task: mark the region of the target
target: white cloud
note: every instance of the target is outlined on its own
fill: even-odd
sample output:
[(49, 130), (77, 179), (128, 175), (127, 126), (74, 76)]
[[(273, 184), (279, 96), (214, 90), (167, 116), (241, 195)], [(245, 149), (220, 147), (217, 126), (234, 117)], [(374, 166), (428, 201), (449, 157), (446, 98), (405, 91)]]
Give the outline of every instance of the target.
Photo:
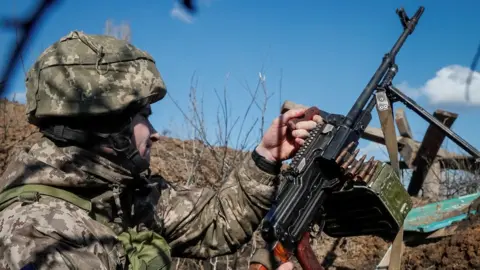
[(191, 24), (192, 22), (193, 24), (193, 17), (182, 7), (177, 3), (174, 3), (174, 5), (170, 12), (171, 17), (175, 19), (177, 19), (185, 23)]
[(26, 92), (15, 92), (8, 95), (7, 99), (11, 101), (16, 101), (20, 103), (25, 104), (26, 102)]
[(430, 102), (435, 104), (444, 103), (468, 103), (472, 105), (480, 105), (480, 74), (474, 70), (469, 91), (469, 100), (467, 100), (466, 93), (467, 78), (469, 77), (472, 72), (470, 68), (457, 65), (452, 65), (443, 68), (437, 72), (435, 77), (427, 81), (422, 90), (422, 93), (429, 98)]
[(417, 98), (422, 95), (421, 94), (420, 90), (409, 85), (408, 82), (404, 81), (399, 84), (395, 85), (400, 90), (411, 98), (415, 99), (416, 98)]
[[(410, 87), (406, 81), (396, 86), (401, 90), (413, 98), (423, 96), (427, 98), (431, 104), (442, 104), (478, 106), (480, 105), (480, 73), (476, 71), (472, 71), (470, 68), (458, 65), (450, 65), (443, 68), (436, 72), (435, 76), (427, 81), (423, 86), (416, 88)], [(471, 80), (468, 93), (466, 91), (467, 80), (471, 75)]]

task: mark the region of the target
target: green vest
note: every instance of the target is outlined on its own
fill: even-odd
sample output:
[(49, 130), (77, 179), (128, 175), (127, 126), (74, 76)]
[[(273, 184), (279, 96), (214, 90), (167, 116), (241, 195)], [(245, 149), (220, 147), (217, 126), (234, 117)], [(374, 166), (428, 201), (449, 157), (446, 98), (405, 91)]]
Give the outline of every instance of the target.
[[(170, 247), (164, 238), (158, 234), (152, 231), (139, 231), (134, 227), (127, 230), (118, 235), (117, 238), (122, 245), (124, 250), (127, 255), (129, 262), (128, 270), (146, 270), (169, 269), (171, 264), (171, 258)], [(94, 219), (105, 224), (107, 219), (92, 212), (92, 202), (65, 190), (45, 185), (28, 184), (8, 189), (0, 193), (0, 212), (13, 203), (18, 201), (27, 202), (34, 202), (39, 200), (43, 196), (52, 197), (66, 201), (86, 211), (93, 216)]]

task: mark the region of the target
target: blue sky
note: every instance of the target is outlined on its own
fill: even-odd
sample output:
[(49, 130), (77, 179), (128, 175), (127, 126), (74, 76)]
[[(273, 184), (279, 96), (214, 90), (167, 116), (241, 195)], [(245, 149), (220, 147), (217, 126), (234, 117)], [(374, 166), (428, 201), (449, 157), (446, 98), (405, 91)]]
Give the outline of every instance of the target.
[[(184, 121), (172, 99), (176, 100), (183, 109), (187, 108), (191, 77), (195, 73), (198, 80), (198, 93), (204, 95), (204, 112), (210, 137), (214, 136), (219, 105), (214, 89), (221, 94), (226, 89), (232, 119), (243, 116), (250, 101), (246, 83), (254, 90), (259, 80), (259, 71), (263, 74), (270, 98), (265, 116), (267, 126), (278, 113), (281, 102), (286, 99), (308, 105), (315, 105), (324, 110), (335, 113), (346, 113), (376, 70), (384, 54), (389, 50), (403, 30), (394, 9), (403, 6), (411, 17), (416, 10), (420, 1), (305, 1), (203, 0), (199, 2), (199, 13), (191, 18), (182, 14), (173, 1), (106, 1), (62, 1), (50, 10), (24, 57), (25, 69), (29, 68), (37, 56), (48, 46), (72, 30), (81, 30), (87, 33), (102, 34), (106, 19), (112, 19), (116, 24), (125, 21), (131, 24), (133, 44), (151, 53), (155, 59), (169, 90), (169, 96), (153, 106), (154, 114), (153, 123), (159, 130), (170, 129), (176, 137), (189, 135), (181, 126)], [(471, 101), (466, 101), (464, 82), (480, 39), (476, 26), (480, 25), (480, 1), (434, 1), (422, 1), (426, 9), (413, 35), (409, 37), (398, 57), (399, 73), (393, 82), (430, 112), (440, 108), (460, 114), (452, 129), (480, 149), (480, 128), (476, 125), (480, 102), (480, 74), (475, 74), (471, 89)], [(37, 1), (18, 0), (1, 2), (0, 17), (23, 14), (33, 8)], [(416, 140), (421, 140), (427, 127), (426, 123), (412, 112), (406, 111)], [(13, 31), (1, 29), (0, 57), (4, 60), (15, 37)], [(24, 90), (22, 66), (18, 66), (7, 97), (11, 97), (15, 91), (20, 98)], [(259, 117), (260, 110), (254, 106), (250, 112), (246, 127)], [(381, 148), (363, 141), (362, 146), (378, 155)], [(375, 113), (371, 126), (379, 126)], [(396, 102), (395, 107), (404, 107)]]

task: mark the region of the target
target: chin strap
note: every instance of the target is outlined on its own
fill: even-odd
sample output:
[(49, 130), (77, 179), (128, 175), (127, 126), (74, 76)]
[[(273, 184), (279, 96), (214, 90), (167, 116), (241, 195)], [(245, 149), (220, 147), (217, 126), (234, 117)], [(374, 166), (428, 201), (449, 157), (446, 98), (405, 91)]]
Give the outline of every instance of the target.
[(73, 141), (81, 145), (104, 144), (114, 150), (119, 159), (121, 166), (130, 171), (133, 175), (137, 175), (149, 169), (149, 161), (141, 157), (133, 138), (133, 127), (139, 123), (143, 123), (148, 126), (151, 132), (156, 132), (151, 125), (144, 114), (139, 113), (118, 133), (107, 134), (88, 132), (81, 130), (73, 129), (67, 126), (61, 125), (56, 125), (41, 129), (41, 132), (51, 139), (63, 142)]

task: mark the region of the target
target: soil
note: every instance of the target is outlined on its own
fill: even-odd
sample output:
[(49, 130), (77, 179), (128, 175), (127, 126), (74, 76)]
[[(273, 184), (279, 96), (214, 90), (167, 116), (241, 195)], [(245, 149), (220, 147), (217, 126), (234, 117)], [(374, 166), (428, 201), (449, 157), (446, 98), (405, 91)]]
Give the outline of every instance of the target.
[[(220, 148), (210, 149), (200, 141), (184, 141), (174, 138), (162, 137), (160, 141), (154, 144), (152, 155), (152, 171), (161, 173), (166, 179), (180, 183), (208, 186), (215, 188), (219, 186), (221, 175), (228, 173), (228, 168), (221, 168), (219, 161), (225, 156), (229, 163), (233, 164), (245, 154), (231, 149)], [(458, 224), (457, 232), (452, 236), (442, 238), (407, 247), (403, 259), (402, 269), (480, 269), (480, 218), (472, 218)], [(334, 239), (323, 234), (319, 237), (312, 240), (312, 246), (316, 254), (326, 269), (374, 269), (388, 248), (389, 243), (377, 237), (368, 236)], [(24, 111), (24, 105), (0, 100), (0, 173), (4, 170), (8, 158), (21, 148), (28, 148), (42, 136), (35, 127), (27, 123)], [(217, 269), (227, 269), (227, 265), (232, 269), (246, 269), (248, 258), (251, 253), (253, 244), (262, 245), (262, 240), (256, 236), (252, 241), (236, 254), (219, 258)], [(181, 259), (177, 259), (178, 269), (213, 269), (209, 261), (203, 262)], [(414, 206), (419, 206), (432, 202), (414, 198)]]
[(406, 269), (480, 269), (480, 217), (476, 216), (458, 223), (458, 228), (455, 234), (432, 243), (421, 244), (416, 246), (408, 247), (407, 248), (403, 258), (403, 264)]

